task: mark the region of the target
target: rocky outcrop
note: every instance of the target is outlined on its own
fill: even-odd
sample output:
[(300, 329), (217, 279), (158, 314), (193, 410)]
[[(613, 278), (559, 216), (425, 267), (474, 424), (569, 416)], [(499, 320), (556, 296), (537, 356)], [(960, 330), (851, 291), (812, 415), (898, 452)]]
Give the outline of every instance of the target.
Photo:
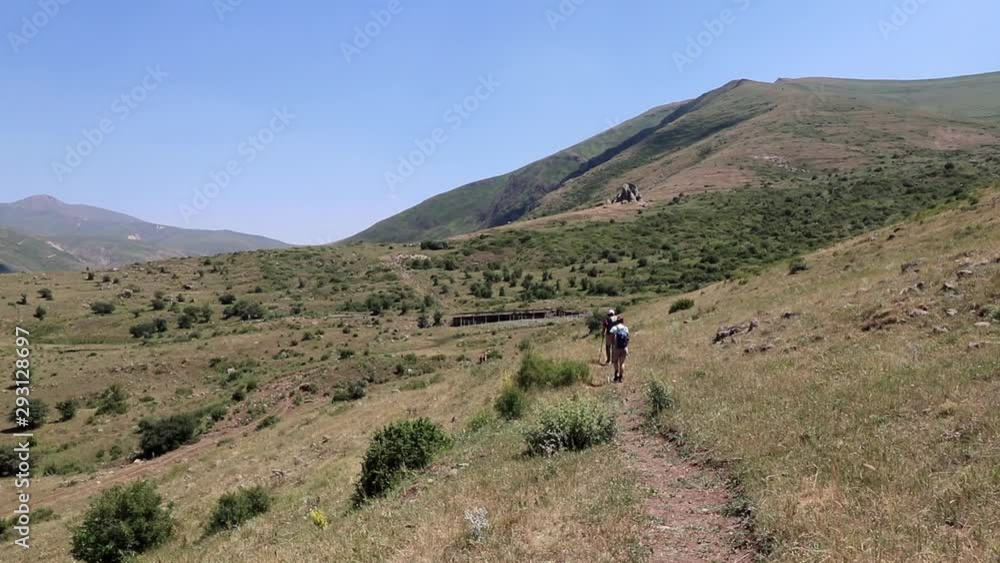
[(629, 183), (625, 183), (612, 201), (613, 203), (622, 204), (642, 202), (642, 198), (637, 185)]
[(737, 325), (720, 327), (713, 338), (713, 344), (718, 344), (726, 342), (740, 335), (747, 334), (757, 329), (760, 324), (758, 320), (754, 319)]

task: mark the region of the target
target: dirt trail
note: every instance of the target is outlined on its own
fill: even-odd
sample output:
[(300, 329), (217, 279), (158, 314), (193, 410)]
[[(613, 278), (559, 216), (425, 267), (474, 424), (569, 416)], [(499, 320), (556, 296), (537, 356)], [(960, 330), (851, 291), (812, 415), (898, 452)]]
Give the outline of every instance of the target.
[(650, 561), (677, 563), (710, 562), (749, 562), (754, 560), (753, 551), (736, 547), (744, 533), (742, 522), (737, 518), (722, 516), (722, 508), (731, 500), (720, 476), (714, 471), (682, 458), (674, 445), (643, 428), (644, 401), (639, 389), (622, 389), (621, 398), (623, 406), (619, 415), (619, 431), (618, 444), (627, 456), (628, 464), (642, 476), (644, 482), (653, 492), (643, 502), (644, 511), (651, 521), (643, 533), (642, 543), (651, 553)]

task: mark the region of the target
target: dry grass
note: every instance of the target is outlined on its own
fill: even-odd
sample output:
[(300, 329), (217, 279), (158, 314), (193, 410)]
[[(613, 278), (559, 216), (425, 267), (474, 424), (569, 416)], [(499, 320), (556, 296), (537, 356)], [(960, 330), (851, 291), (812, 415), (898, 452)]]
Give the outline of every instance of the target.
[[(261, 386), (252, 399), (282, 413), (277, 426), (257, 432), (228, 418), (196, 448), (184, 450), (147, 474), (177, 506), (179, 537), (143, 561), (643, 561), (641, 500), (646, 493), (615, 445), (541, 459), (523, 457), (522, 423), (491, 422), (476, 432), (467, 431), (469, 421), (484, 414), (517, 361), (516, 342), (533, 333), (536, 349), (552, 358), (595, 360), (599, 346), (578, 326), (458, 331), (442, 328), (409, 337), (407, 319), (397, 318), (398, 338), (385, 328), (355, 326), (375, 355), (389, 353), (447, 354), (452, 361), (418, 386), (392, 380), (372, 386), (362, 401), (332, 405), (326, 397), (294, 391), (301, 382), (316, 382), (323, 391), (358, 375), (352, 363), (317, 359), (324, 352), (357, 341), (323, 313), (336, 304), (313, 303), (317, 316), (255, 322), (249, 332), (139, 346), (121, 336), (130, 315), (97, 320), (79, 310), (101, 290), (77, 286), (75, 274), (36, 279), (24, 275), (0, 278), (3, 299), (50, 285), (57, 294), (49, 309), (55, 326), (33, 352), (39, 371), (38, 392), (48, 403), (101, 390), (114, 381), (128, 385), (130, 414), (86, 423), (92, 412), (83, 409), (72, 422), (48, 424), (38, 432), (42, 453), (51, 459), (92, 463), (80, 474), (39, 478), (32, 485), (39, 500), (49, 499), (61, 519), (36, 526), (28, 561), (66, 561), (69, 526), (77, 522), (89, 499), (73, 490), (97, 491), (130, 466), (94, 459), (95, 452), (118, 442), (134, 447), (133, 426), (141, 416), (187, 411), (227, 396), (207, 362), (217, 356), (257, 359)], [(727, 464), (754, 508), (756, 533), (771, 540), (773, 561), (996, 561), (1000, 512), (1000, 371), (998, 326), (976, 327), (982, 308), (1000, 306), (1000, 197), (993, 191), (978, 204), (848, 242), (805, 258), (811, 269), (791, 277), (785, 264), (747, 282), (718, 284), (691, 295), (695, 308), (669, 316), (672, 297), (628, 309), (634, 342), (626, 386), (638, 387), (653, 377), (666, 380), (678, 402), (662, 422), (689, 450)], [(456, 445), (393, 494), (358, 511), (349, 510), (349, 496), (369, 437), (388, 421), (428, 415), (457, 437)], [(200, 539), (211, 510), (220, 494), (252, 482), (273, 486), (277, 499), (273, 509), (236, 532)], [(711, 345), (717, 327), (758, 319), (760, 328), (727, 344)], [(476, 368), (453, 358), (489, 347), (503, 351), (505, 360)], [(479, 541), (473, 539), (464, 513), (482, 507), (491, 525)], [(905, 321), (867, 332), (862, 329), (870, 312), (886, 310)], [(549, 394), (584, 393), (607, 399), (616, 395), (612, 388), (579, 387)], [(315, 505), (329, 515), (331, 527), (320, 531), (306, 516)], [(289, 345), (307, 326), (325, 329), (325, 338)], [(304, 356), (271, 360), (277, 350), (296, 348)], [(195, 289), (199, 303), (208, 300), (221, 286)], [(241, 274), (236, 293), (245, 293), (256, 278)], [(190, 261), (171, 265), (188, 279), (195, 268)], [(158, 282), (135, 274), (145, 285), (144, 301)], [(282, 290), (265, 295), (269, 303), (285, 304)], [(901, 264), (914, 261), (920, 270), (901, 274)], [(945, 281), (957, 284), (957, 294), (940, 290)], [(155, 402), (138, 402), (147, 393)]]
[[(791, 277), (784, 266), (744, 285), (720, 284), (693, 295), (699, 307), (681, 315), (667, 315), (667, 301), (630, 313), (635, 351), (632, 369), (646, 378), (666, 373), (680, 404), (665, 421), (694, 450), (704, 450), (730, 467), (754, 505), (758, 533), (774, 541), (774, 561), (995, 561), (998, 556), (1000, 507), (1000, 371), (998, 326), (976, 328), (980, 307), (998, 306), (996, 281), (1000, 275), (1000, 226), (995, 191), (973, 209), (964, 209), (846, 243), (809, 257), (810, 271)], [(762, 328), (725, 345), (711, 345), (716, 328), (756, 318)], [(866, 310), (891, 310), (902, 322), (877, 331), (862, 331)], [(902, 263), (919, 261), (919, 272), (901, 273)], [(940, 290), (946, 280), (958, 284), (957, 296)], [(906, 290), (923, 281), (924, 290)], [(919, 307), (930, 314), (910, 316)]]

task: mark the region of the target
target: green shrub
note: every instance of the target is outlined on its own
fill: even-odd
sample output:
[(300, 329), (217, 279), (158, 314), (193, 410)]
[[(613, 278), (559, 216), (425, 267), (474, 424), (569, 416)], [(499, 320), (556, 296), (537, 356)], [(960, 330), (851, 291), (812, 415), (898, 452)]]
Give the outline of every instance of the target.
[(149, 339), (157, 333), (156, 327), (151, 321), (134, 325), (129, 330), (130, 334), (135, 338)]
[(367, 500), (385, 495), (407, 472), (422, 469), (428, 465), (436, 453), (449, 446), (451, 441), (439, 426), (426, 418), (396, 422), (384, 427), (373, 436), (363, 461), (361, 473), (352, 498), (354, 505), (358, 507), (364, 504)]
[(647, 386), (647, 405), (650, 418), (654, 419), (672, 408), (675, 404), (673, 396), (667, 386), (662, 382), (658, 380), (652, 380)]
[(469, 432), (476, 432), (490, 425), (494, 420), (493, 416), (489, 411), (484, 409), (479, 412), (467, 421), (466, 426), (466, 430)]
[(68, 400), (62, 401), (56, 404), (56, 408), (60, 413), (62, 421), (68, 421), (74, 418), (79, 406), (79, 402), (73, 398)]
[(228, 412), (228, 407), (224, 404), (216, 404), (204, 410), (205, 415), (209, 417), (212, 422), (218, 422), (223, 420), (226, 416)]
[(40, 321), (43, 321), (47, 314), (47, 310), (41, 306), (37, 306), (33, 316)]
[(195, 319), (191, 315), (183, 314), (177, 318), (177, 328), (184, 330), (189, 329), (193, 327)]
[(521, 418), (527, 410), (528, 404), (528, 398), (525, 392), (517, 386), (511, 385), (506, 385), (494, 404), (494, 408), (500, 417), (506, 420), (513, 420)]
[(571, 360), (554, 361), (529, 352), (523, 356), (520, 368), (514, 379), (516, 385), (522, 389), (529, 389), (535, 387), (563, 387), (572, 385), (580, 381), (586, 381), (590, 376), (589, 368), (585, 363)]
[(48, 288), (43, 288), (38, 291), (38, 296), (48, 301), (53, 301), (54, 297), (52, 290)]
[(223, 312), (223, 318), (227, 320), (234, 317), (239, 318), (244, 321), (261, 319), (266, 315), (266, 311), (261, 304), (244, 300), (240, 300), (235, 303), (225, 308)]
[(691, 299), (681, 299), (674, 302), (669, 309), (669, 313), (672, 314), (682, 311), (692, 309), (696, 303)]
[[(48, 420), (49, 408), (47, 404), (40, 400), (30, 399), (25, 407), (14, 407), (11, 411), (8, 417), (9, 422), (16, 424), (19, 429), (34, 429), (40, 427)], [(27, 409), (27, 413), (23, 412)]]
[(809, 265), (804, 261), (800, 259), (792, 261), (789, 265), (789, 274), (794, 275), (809, 270)]
[(183, 445), (192, 442), (197, 432), (199, 417), (192, 414), (179, 414), (155, 420), (146, 419), (139, 422), (140, 442), (142, 456), (146, 458), (153, 458), (177, 449)]
[(529, 452), (533, 455), (549, 455), (560, 450), (582, 450), (611, 440), (615, 432), (615, 422), (611, 413), (602, 405), (591, 400), (576, 398), (544, 407), (537, 422), (524, 433)]
[(255, 429), (258, 431), (275, 426), (280, 422), (280, 418), (274, 415), (270, 415), (259, 422)]
[(91, 305), (91, 310), (94, 314), (103, 316), (112, 314), (115, 310), (115, 306), (113, 303), (105, 302), (96, 302)]
[(170, 507), (164, 508), (154, 485), (146, 480), (128, 485), (116, 485), (105, 492), (92, 503), (84, 518), (83, 523), (72, 531), (72, 545), (70, 553), (73, 558), (89, 563), (117, 563), (131, 560), (137, 555), (162, 545), (172, 537), (175, 527)]
[(357, 381), (346, 384), (348, 385), (339, 389), (333, 394), (332, 400), (336, 402), (344, 402), (358, 400), (364, 398), (366, 394), (365, 383), (361, 381)]
[(115, 415), (121, 415), (126, 413), (128, 408), (127, 401), (127, 394), (123, 388), (118, 384), (113, 384), (106, 389), (98, 398), (97, 402), (96, 415), (103, 415), (108, 414)]
[(207, 533), (211, 534), (226, 530), (232, 530), (249, 520), (268, 511), (272, 502), (272, 498), (269, 492), (262, 486), (255, 486), (250, 488), (243, 489), (223, 495), (218, 501), (207, 528)]
[(226, 293), (219, 297), (219, 302), (223, 305), (231, 305), (235, 303), (237, 299), (234, 295), (230, 293)]
[[(14, 452), (12, 448), (4, 448), (0, 450), (0, 478), (12, 477), (18, 473), (20, 461), (17, 453)], [(33, 452), (31, 462), (33, 464), (37, 464), (38, 460)]]
[(141, 338), (146, 339), (150, 338), (156, 334), (166, 332), (168, 328), (166, 320), (162, 318), (158, 318), (149, 322), (137, 324), (130, 327), (130, 334), (135, 338)]

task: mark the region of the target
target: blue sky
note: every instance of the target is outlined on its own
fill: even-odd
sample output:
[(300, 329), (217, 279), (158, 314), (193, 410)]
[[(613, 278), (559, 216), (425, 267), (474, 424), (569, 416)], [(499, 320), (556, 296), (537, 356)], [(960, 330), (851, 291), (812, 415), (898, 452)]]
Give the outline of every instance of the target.
[[(4, 0), (0, 6), (0, 124), (0, 201), (41, 193), (129, 213), (149, 221), (186, 227), (235, 229), (302, 244), (330, 243), (438, 193), (477, 179), (503, 173), (563, 148), (656, 105), (690, 98), (738, 77), (760, 80), (813, 75), (872, 78), (926, 78), (1000, 70), (1000, 5), (994, 0), (847, 0), (804, 2), (797, 0), (512, 0), (461, 4), (442, 0), (145, 0)], [(678, 68), (677, 58), (700, 33), (705, 48)]]

